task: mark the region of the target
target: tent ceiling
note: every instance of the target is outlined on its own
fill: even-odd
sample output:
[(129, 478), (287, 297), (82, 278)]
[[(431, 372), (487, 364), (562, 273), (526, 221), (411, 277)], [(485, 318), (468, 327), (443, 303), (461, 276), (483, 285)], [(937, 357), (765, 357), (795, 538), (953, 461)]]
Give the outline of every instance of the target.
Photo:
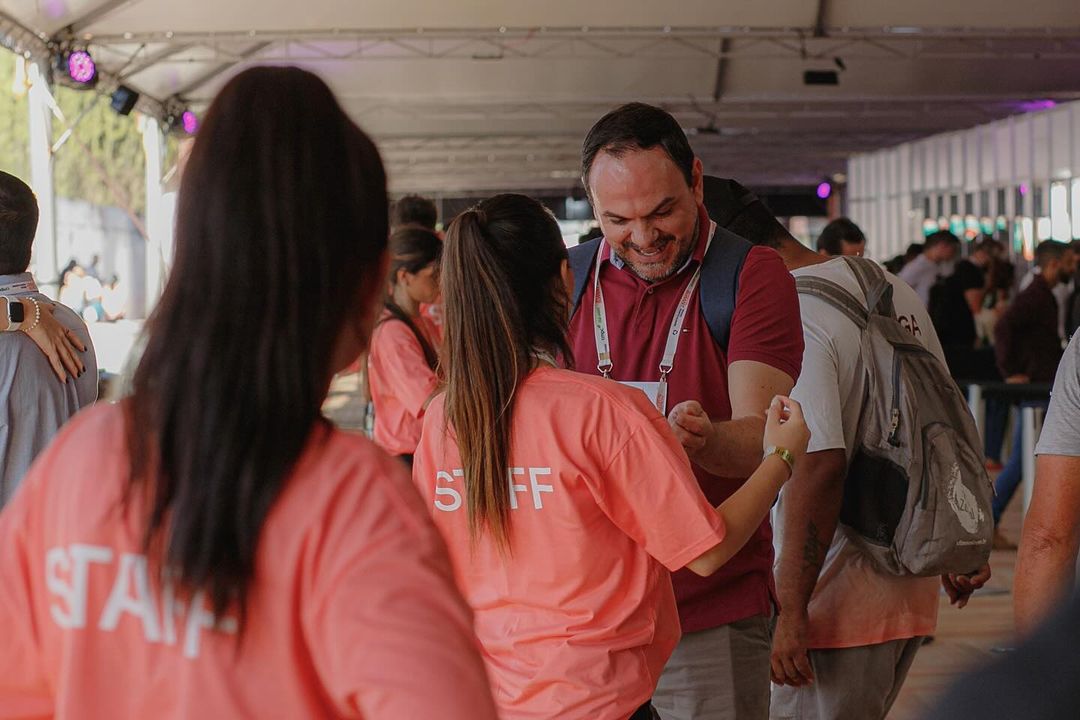
[[(576, 181), (579, 144), (588, 127), (608, 109), (631, 99), (667, 106), (688, 130), (709, 171), (735, 176), (751, 184), (810, 184), (844, 168), (847, 156), (946, 130), (967, 127), (1024, 110), (1024, 101), (1080, 98), (1080, 13), (1075, 0), (1031, 0), (1021, 3), (860, 0), (682, 0), (677, 3), (636, 0), (547, 0), (395, 1), (275, 0), (0, 0), (0, 13), (41, 38), (67, 37), (88, 45), (102, 67), (155, 100), (175, 98), (196, 109), (204, 108), (229, 77), (252, 63), (294, 63), (317, 71), (330, 83), (354, 118), (381, 143), (396, 191), (451, 192), (473, 190), (570, 188)], [(839, 70), (839, 86), (805, 86), (801, 74), (808, 69)]]

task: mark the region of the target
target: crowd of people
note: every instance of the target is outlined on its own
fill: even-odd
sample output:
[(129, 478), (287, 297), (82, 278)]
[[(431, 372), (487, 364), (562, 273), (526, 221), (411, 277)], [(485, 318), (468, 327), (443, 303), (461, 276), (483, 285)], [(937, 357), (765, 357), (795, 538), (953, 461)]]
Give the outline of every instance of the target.
[[(707, 176), (676, 119), (660, 108), (633, 102), (600, 117), (582, 141), (582, 181), (602, 233), (567, 250), (552, 213), (527, 195), (495, 194), (438, 228), (434, 204), (411, 196), (388, 207), (385, 171), (374, 143), (348, 118), (322, 80), (294, 67), (256, 67), (231, 79), (207, 111), (184, 172), (177, 214), (175, 266), (152, 318), (129, 398), (71, 415), (94, 400), (76, 387), (93, 360), (84, 326), (35, 292), (26, 270), (37, 212), (26, 185), (0, 174), (0, 326), (0, 353), (12, 353), (26, 389), (4, 392), (20, 464), (0, 478), (15, 492), (0, 516), (0, 717), (314, 717), (617, 720), (867, 720), (886, 717), (924, 640), (935, 633), (941, 588), (958, 609), (990, 578), (991, 488), (960, 392), (947, 375), (954, 343), (935, 328), (935, 296), (955, 289), (972, 317), (990, 302), (990, 282), (974, 278), (997, 259), (995, 246), (980, 244), (952, 283), (939, 279), (960, 244), (935, 235), (897, 278), (863, 257), (868, 238), (847, 218), (833, 222), (812, 251), (798, 242), (758, 198), (734, 180)], [(1053, 287), (1072, 273), (1073, 251), (1044, 243), (1037, 252), (1041, 270), (996, 324), (998, 364), (1018, 383), (1042, 379), (1051, 362), (1009, 313), (1042, 313)], [(319, 412), (333, 377), (360, 357), (375, 408), (373, 441), (331, 427)], [(920, 424), (918, 398), (928, 392), (962, 418), (946, 431)], [(896, 449), (935, 456), (922, 470), (874, 458)], [(58, 404), (50, 418), (22, 416), (38, 392)], [(874, 407), (891, 408), (884, 438), (867, 433)], [(1049, 432), (1043, 452), (1070, 455), (1075, 442)], [(873, 346), (890, 348), (888, 382)], [(21, 439), (28, 425), (51, 445)]]

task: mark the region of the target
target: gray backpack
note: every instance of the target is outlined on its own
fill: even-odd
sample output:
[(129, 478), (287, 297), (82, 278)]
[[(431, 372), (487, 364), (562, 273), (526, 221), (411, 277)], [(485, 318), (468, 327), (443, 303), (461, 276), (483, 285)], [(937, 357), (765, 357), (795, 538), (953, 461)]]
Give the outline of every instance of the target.
[(861, 357), (867, 382), (854, 449), (846, 478), (840, 522), (848, 536), (889, 574), (926, 576), (974, 572), (988, 560), (992, 543), (991, 483), (984, 467), (977, 428), (961, 393), (942, 362), (914, 338), (896, 319), (890, 282), (875, 262), (860, 258), (845, 257), (867, 299), (865, 305), (840, 285), (822, 278), (797, 277), (798, 293), (819, 297), (844, 314), (861, 329)]

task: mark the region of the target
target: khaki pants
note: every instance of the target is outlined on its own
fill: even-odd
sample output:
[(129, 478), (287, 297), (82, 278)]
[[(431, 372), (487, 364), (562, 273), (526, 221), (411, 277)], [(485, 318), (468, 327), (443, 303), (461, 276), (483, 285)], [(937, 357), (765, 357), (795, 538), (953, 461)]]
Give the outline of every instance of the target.
[(663, 720), (767, 720), (769, 711), (770, 654), (773, 620), (765, 616), (755, 616), (717, 628), (685, 634), (666, 665), (653, 698), (653, 704)]
[(867, 646), (837, 649), (811, 650), (808, 655), (815, 677), (814, 684), (801, 687), (773, 686), (771, 720), (883, 720), (891, 708), (905, 680), (923, 639), (918, 637)]

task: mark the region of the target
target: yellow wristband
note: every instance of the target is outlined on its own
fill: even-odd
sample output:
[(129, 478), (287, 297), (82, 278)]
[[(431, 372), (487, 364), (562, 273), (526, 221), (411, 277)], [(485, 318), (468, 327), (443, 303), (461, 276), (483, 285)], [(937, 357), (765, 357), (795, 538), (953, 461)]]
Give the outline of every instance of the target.
[(795, 465), (795, 457), (787, 448), (776, 446), (770, 446), (765, 449), (763, 460), (773, 455), (777, 456), (787, 464), (789, 468), (789, 474), (793, 473)]

